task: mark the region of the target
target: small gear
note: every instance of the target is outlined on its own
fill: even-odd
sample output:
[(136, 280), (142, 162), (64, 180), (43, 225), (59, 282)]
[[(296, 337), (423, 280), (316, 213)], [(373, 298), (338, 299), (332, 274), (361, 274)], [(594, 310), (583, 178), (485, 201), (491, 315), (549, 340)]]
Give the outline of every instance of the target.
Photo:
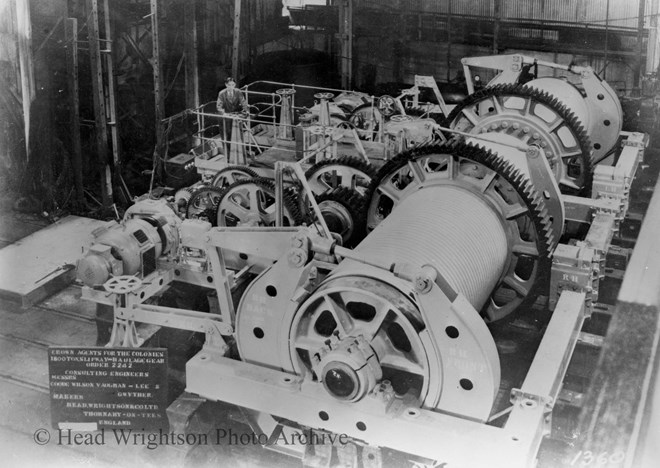
[(341, 237), (343, 246), (351, 248), (357, 245), (366, 235), (366, 226), (364, 214), (364, 197), (354, 190), (344, 187), (338, 187), (315, 198), (323, 217), (331, 232), (338, 233)]
[(215, 219), (214, 214), (217, 206), (222, 195), (222, 189), (212, 186), (205, 186), (195, 190), (191, 195), (186, 207), (186, 217), (189, 219), (206, 219), (215, 227)]

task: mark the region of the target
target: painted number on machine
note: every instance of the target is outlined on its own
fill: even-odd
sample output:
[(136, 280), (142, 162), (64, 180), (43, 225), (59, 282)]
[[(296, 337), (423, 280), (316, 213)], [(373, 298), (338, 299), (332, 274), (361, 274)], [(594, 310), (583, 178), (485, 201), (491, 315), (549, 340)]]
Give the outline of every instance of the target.
[(611, 453), (605, 452), (595, 453), (591, 451), (579, 451), (571, 461), (570, 466), (600, 466), (608, 464), (615, 464), (623, 462), (625, 458), (625, 455), (623, 451), (616, 451)]
[(577, 283), (579, 278), (578, 277), (577, 275), (572, 275), (564, 273), (562, 276), (562, 280), (565, 281), (569, 281), (575, 283)]

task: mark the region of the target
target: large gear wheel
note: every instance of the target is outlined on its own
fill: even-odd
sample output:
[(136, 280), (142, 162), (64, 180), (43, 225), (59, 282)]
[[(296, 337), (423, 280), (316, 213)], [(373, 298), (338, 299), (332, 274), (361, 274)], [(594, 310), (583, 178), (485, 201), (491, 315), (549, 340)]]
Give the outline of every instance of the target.
[[(235, 182), (227, 187), (222, 193), (215, 212), (215, 219), (218, 226), (239, 226), (243, 225), (274, 226), (276, 218), (275, 207), (276, 207), (275, 186), (272, 180), (264, 178), (254, 178)], [(288, 227), (301, 224), (301, 216), (295, 200), (285, 191), (283, 195), (283, 224)]]
[(315, 196), (342, 186), (364, 194), (376, 172), (373, 166), (362, 159), (351, 156), (341, 156), (335, 159), (326, 159), (315, 164), (306, 171), (305, 176), (310, 187)]
[(222, 195), (222, 189), (212, 186), (203, 186), (203, 187), (196, 189), (191, 195), (186, 207), (186, 218), (191, 219), (205, 219), (215, 226), (215, 218), (214, 214), (217, 206)]
[[(367, 195), (366, 219), (368, 229), (373, 229), (408, 195), (425, 187), (443, 184), (462, 187), (487, 200), (503, 217), (510, 241), (508, 265), (493, 293), (480, 313), (488, 321), (499, 320), (534, 301), (535, 295), (546, 286), (544, 274), (549, 266), (549, 255), (556, 242), (551, 233), (551, 223), (543, 200), (523, 174), (511, 164), (496, 154), (479, 147), (455, 140), (447, 143), (417, 148), (399, 155), (384, 165), (372, 182)], [(441, 243), (447, 240), (437, 239)]]
[(366, 223), (363, 215), (364, 207), (364, 197), (357, 192), (346, 187), (338, 187), (316, 197), (316, 201), (319, 207), (321, 213), (330, 231), (336, 233), (341, 236), (343, 246), (351, 248), (358, 244), (366, 236)]
[(253, 170), (245, 166), (227, 166), (218, 172), (214, 177), (211, 184), (213, 186), (223, 189), (238, 181), (259, 177), (259, 175)]
[(487, 139), (490, 132), (502, 133), (513, 137), (528, 145), (535, 145), (543, 150), (554, 175), (561, 192), (572, 195), (586, 195), (590, 193), (593, 174), (591, 155), (591, 143), (582, 124), (572, 112), (555, 97), (547, 93), (528, 86), (516, 84), (503, 84), (486, 88), (469, 96), (454, 108), (447, 118), (445, 126), (464, 132), (482, 136)]

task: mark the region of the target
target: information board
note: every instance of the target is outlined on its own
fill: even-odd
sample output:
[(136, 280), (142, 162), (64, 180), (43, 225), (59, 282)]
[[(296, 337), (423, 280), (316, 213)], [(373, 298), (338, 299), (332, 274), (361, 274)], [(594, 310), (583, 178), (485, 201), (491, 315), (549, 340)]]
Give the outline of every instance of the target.
[(167, 349), (154, 348), (49, 347), (49, 368), (52, 423), (54, 428), (85, 427), (92, 430), (104, 428), (124, 428), (138, 430), (150, 430), (168, 427), (166, 412), (167, 406)]

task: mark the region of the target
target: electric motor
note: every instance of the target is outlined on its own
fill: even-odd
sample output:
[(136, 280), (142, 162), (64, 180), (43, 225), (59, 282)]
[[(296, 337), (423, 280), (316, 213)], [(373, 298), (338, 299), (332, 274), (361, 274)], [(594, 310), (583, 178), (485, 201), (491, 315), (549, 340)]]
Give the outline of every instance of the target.
[(94, 232), (95, 241), (83, 258), (79, 260), (77, 267), (77, 278), (88, 286), (94, 287), (103, 285), (111, 276), (126, 275), (137, 275), (142, 278), (156, 270), (158, 257), (170, 253), (175, 253), (179, 240), (178, 225), (180, 221), (171, 208), (164, 201), (144, 200), (137, 203), (128, 209), (121, 224), (113, 223)]

